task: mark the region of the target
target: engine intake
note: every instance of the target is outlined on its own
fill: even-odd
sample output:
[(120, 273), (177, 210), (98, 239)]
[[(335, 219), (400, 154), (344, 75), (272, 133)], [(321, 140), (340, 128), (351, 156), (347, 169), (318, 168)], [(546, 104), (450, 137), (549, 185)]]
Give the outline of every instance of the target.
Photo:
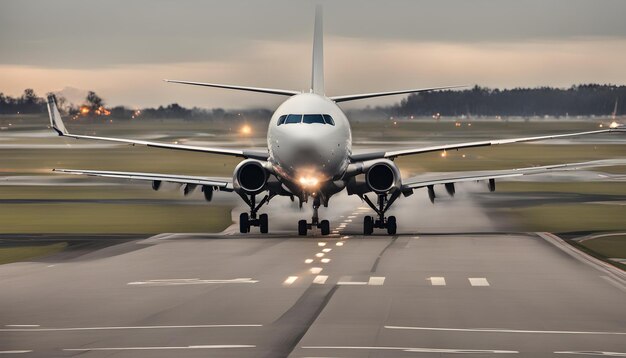
[(379, 193), (384, 193), (389, 191), (395, 187), (400, 187), (400, 174), (396, 166), (388, 160), (382, 160), (372, 164), (365, 173), (365, 179), (368, 187), (373, 191)]
[(242, 161), (235, 169), (233, 181), (235, 189), (240, 189), (249, 194), (257, 194), (265, 190), (267, 182), (267, 172), (262, 162), (251, 159)]

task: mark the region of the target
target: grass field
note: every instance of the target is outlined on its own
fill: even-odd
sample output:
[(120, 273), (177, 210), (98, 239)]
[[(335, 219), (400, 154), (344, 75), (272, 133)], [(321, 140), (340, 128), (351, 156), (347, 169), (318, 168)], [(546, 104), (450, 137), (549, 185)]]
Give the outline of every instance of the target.
[(48, 245), (34, 246), (6, 247), (0, 247), (0, 264), (4, 264), (22, 261), (26, 261), (53, 254), (61, 251), (67, 247), (67, 243), (57, 243)]

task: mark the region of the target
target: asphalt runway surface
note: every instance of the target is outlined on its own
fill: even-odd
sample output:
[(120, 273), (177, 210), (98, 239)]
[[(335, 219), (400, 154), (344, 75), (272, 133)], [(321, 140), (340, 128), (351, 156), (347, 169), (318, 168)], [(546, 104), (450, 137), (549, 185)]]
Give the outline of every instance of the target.
[(441, 357), (466, 354), (475, 357), (513, 356), (534, 357), (622, 356), (626, 355), (626, 275), (576, 251), (551, 234), (480, 234), (444, 233), (361, 236), (358, 232), (365, 209), (357, 207), (352, 212), (334, 219), (344, 224), (339, 235), (298, 237), (290, 232), (271, 234), (164, 234), (145, 239), (136, 239), (72, 256), (52, 256), (40, 261), (0, 265), (0, 355), (32, 357), (390, 357)]

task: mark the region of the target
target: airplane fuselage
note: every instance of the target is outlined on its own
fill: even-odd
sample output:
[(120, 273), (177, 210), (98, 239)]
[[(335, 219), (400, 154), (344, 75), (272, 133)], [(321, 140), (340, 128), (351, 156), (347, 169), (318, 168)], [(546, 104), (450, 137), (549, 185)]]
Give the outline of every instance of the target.
[(350, 125), (346, 116), (336, 103), (327, 97), (311, 93), (303, 93), (291, 97), (281, 104), (273, 114), (269, 124), (267, 139), (269, 152), (269, 162), (277, 175), (292, 192), (303, 191), (310, 194), (323, 190), (326, 183), (341, 179), (348, 166), (352, 142)]

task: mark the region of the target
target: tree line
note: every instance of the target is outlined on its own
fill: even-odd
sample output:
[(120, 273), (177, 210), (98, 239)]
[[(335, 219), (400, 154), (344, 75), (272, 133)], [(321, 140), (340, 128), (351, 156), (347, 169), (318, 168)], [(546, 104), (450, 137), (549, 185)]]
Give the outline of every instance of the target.
[[(626, 100), (626, 86), (591, 84), (583, 84), (567, 88), (541, 87), (531, 88), (495, 89), (477, 86), (464, 90), (449, 90), (412, 94), (395, 105), (351, 111), (361, 115), (384, 113), (397, 116), (430, 116), (438, 114), (446, 116), (569, 116), (610, 115), (615, 110), (618, 115), (623, 113)], [(104, 100), (93, 91), (89, 91), (83, 103), (78, 105), (70, 103), (63, 97), (57, 95), (57, 103), (64, 112), (75, 117), (95, 118), (108, 117), (119, 119), (133, 119), (138, 117), (155, 119), (178, 118), (190, 120), (213, 119), (227, 119), (243, 116), (247, 119), (268, 119), (271, 115), (271, 111), (266, 109), (255, 109), (240, 111), (228, 111), (221, 109), (186, 108), (176, 103), (154, 108), (133, 109), (123, 106), (107, 107)], [(26, 89), (20, 97), (12, 97), (0, 93), (0, 114), (23, 114), (46, 113), (46, 99), (38, 96), (33, 89)]]
[(550, 87), (522, 88), (506, 89), (502, 90), (476, 86), (470, 89), (459, 91), (450, 90), (415, 94), (410, 95), (395, 106), (391, 106), (390, 110), (401, 116), (413, 116), (440, 114), (446, 116), (474, 115), (481, 116), (575, 116), (608, 115), (612, 114), (615, 108), (618, 114), (623, 112), (626, 99), (626, 86), (590, 84), (576, 85), (566, 89)]

